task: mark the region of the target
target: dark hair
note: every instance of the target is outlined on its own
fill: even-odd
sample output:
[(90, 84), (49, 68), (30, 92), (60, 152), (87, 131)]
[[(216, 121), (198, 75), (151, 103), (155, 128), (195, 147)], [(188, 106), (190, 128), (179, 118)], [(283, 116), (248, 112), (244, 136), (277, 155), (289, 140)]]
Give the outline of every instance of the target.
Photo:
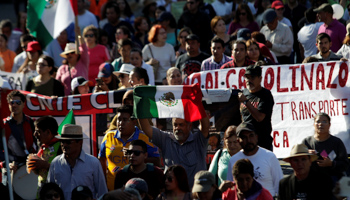
[(133, 106), (129, 105), (123, 105), (117, 108), (117, 112), (115, 113), (126, 113), (130, 114), (131, 117), (133, 114)]
[(98, 30), (98, 37), (99, 35), (98, 40), (101, 44), (102, 38), (103, 37), (107, 37), (108, 39), (108, 33), (104, 30), (100, 28)]
[(129, 29), (125, 26), (121, 26), (117, 28), (118, 31), (118, 29), (122, 30), (124, 35), (128, 35), (128, 38), (131, 38), (131, 34)]
[(142, 149), (146, 154), (147, 150), (147, 144), (142, 140), (139, 139), (131, 141), (130, 145), (137, 146), (141, 146)]
[(240, 4), (239, 5), (237, 8), (233, 22), (236, 23), (240, 22), (240, 17), (239, 19), (241, 12), (241, 10), (245, 10), (247, 15), (247, 18), (249, 22), (253, 22), (254, 20), (254, 18), (250, 9), (248, 5), (244, 3)]
[(48, 183), (45, 183), (40, 191), (40, 199), (43, 200), (45, 199), (45, 196), (48, 191), (53, 190), (57, 192), (60, 196), (60, 199), (63, 200), (64, 200), (64, 195), (62, 190), (56, 183), (52, 182)]
[(237, 126), (232, 125), (228, 127), (227, 128), (224, 134), (224, 139), (227, 139), (233, 136), (236, 136), (236, 130)]
[(42, 54), (44, 55), (41, 55), (39, 59), (41, 58), (47, 62), (49, 67), (51, 67), (50, 74), (51, 75), (55, 72), (54, 65), (54, 59), (52, 57)]
[(0, 37), (3, 37), (6, 42), (8, 42), (8, 39), (6, 35), (4, 34), (0, 34)]
[(236, 45), (241, 44), (243, 44), (245, 48), (246, 52), (247, 50), (247, 46), (244, 40), (236, 40), (236, 41), (232, 43), (232, 49), (234, 49), (234, 48), (235, 43)]
[[(130, 6), (126, 0), (124, 0), (125, 6), (124, 13), (126, 16), (130, 17), (134, 14), (133, 13)], [(119, 9), (119, 6), (118, 7)]]
[(131, 49), (133, 46), (133, 42), (129, 39), (122, 39), (118, 41), (118, 49), (120, 49), (125, 46), (128, 45), (130, 45)]
[(256, 31), (251, 34), (251, 38), (255, 39), (257, 42), (261, 43), (266, 44), (266, 39), (265, 35), (258, 31)]
[(314, 121), (315, 121), (317, 117), (323, 116), (327, 118), (330, 124), (331, 120), (331, 119), (329, 115), (323, 112), (321, 112), (319, 113), (316, 115), (315, 114)]
[(7, 101), (10, 102), (15, 96), (20, 97), (21, 101), (24, 103), (26, 101), (26, 97), (20, 92), (18, 90), (14, 90), (8, 94), (7, 97)]
[(113, 8), (117, 14), (118, 15), (120, 16), (120, 11), (119, 7), (115, 2), (111, 1), (107, 3), (106, 4), (105, 9), (107, 10), (109, 8)]
[(328, 42), (331, 42), (331, 37), (326, 33), (321, 33), (319, 34), (318, 34), (316, 38), (316, 42), (319, 41), (320, 41), (325, 38), (326, 38), (330, 41)]
[(317, 13), (313, 11), (313, 8), (310, 8), (304, 12), (305, 17), (307, 22), (310, 23), (314, 23), (317, 17)]
[(29, 41), (27, 42), (34, 41), (37, 39), (35, 37), (29, 34), (23, 34), (22, 36), (21, 34), (20, 41), (21, 43), (25, 42)]
[(139, 26), (141, 25), (143, 20), (145, 20), (148, 24), (147, 18), (143, 17), (138, 17), (134, 20), (135, 36), (136, 37), (140, 37), (142, 34), (138, 28), (138, 26)]
[(1, 20), (0, 23), (0, 29), (7, 27), (11, 29), (12, 30), (13, 30), (12, 23), (10, 20), (11, 19), (3, 19), (5, 20)]
[(126, 104), (128, 100), (131, 100), (133, 103), (133, 90), (129, 90), (125, 92), (122, 99), (122, 105), (129, 105), (127, 104)]
[(38, 120), (34, 121), (34, 125), (38, 128), (44, 131), (49, 130), (51, 131), (51, 134), (56, 135), (57, 135), (58, 130), (58, 126), (57, 122), (53, 117), (49, 116), (42, 116), (44, 117), (40, 117)]
[(95, 43), (98, 44), (99, 41), (98, 28), (97, 28), (93, 25), (88, 25), (90, 26), (86, 26), (83, 30), (83, 37), (88, 31), (92, 31), (94, 35), (94, 36), (96, 39)]
[(132, 70), (138, 79), (144, 79), (145, 84), (148, 85), (149, 83), (149, 78), (147, 72), (148, 71), (140, 67), (136, 67), (132, 69)]
[(218, 141), (216, 145), (218, 146), (216, 147), (218, 147), (222, 146), (220, 144), (221, 139), (220, 134), (216, 133), (211, 133), (209, 134), (209, 138), (212, 137), (216, 137)]
[(192, 30), (190, 28), (186, 27), (185, 27), (183, 28), (179, 31), (179, 32), (177, 36), (177, 40), (180, 41), (180, 36), (183, 32), (187, 32), (189, 36), (191, 33), (192, 35)]
[(211, 40), (211, 43), (220, 43), (224, 49), (225, 46), (225, 42), (220, 38), (216, 36)]
[(232, 172), (233, 176), (236, 178), (237, 178), (239, 174), (250, 174), (253, 178), (254, 176), (254, 167), (250, 160), (248, 159), (241, 159), (237, 161), (236, 162), (233, 167)]
[[(188, 178), (186, 170), (180, 165), (171, 165), (167, 170), (165, 174), (167, 174), (169, 172), (173, 172), (174, 175), (176, 179), (178, 184), (177, 187), (183, 192), (190, 192), (190, 188), (188, 182)], [(168, 190), (167, 192), (169, 192)]]
[(133, 48), (130, 53), (136, 52), (140, 54), (139, 55), (141, 56), (142, 59), (142, 50), (138, 48)]

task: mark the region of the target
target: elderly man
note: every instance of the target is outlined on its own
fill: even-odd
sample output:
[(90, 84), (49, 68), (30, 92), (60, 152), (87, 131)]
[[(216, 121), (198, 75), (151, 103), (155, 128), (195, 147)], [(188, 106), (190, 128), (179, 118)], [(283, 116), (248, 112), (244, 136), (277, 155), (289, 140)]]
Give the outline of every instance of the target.
[(104, 172), (106, 176), (107, 184), (109, 190), (114, 190), (115, 177), (118, 170), (119, 170), (129, 163), (128, 157), (123, 154), (123, 149), (128, 148), (131, 142), (138, 139), (143, 140), (147, 145), (147, 149), (148, 157), (146, 162), (151, 162), (157, 165), (159, 164), (159, 155), (158, 148), (154, 146), (150, 141), (149, 143), (149, 139), (137, 126), (137, 121), (133, 115), (133, 110), (132, 106), (125, 105), (117, 108), (116, 118), (117, 116), (117, 130), (113, 130), (106, 133), (104, 137), (101, 145), (101, 149), (99, 154), (99, 158)]
[(98, 198), (107, 192), (107, 188), (101, 165), (100, 164), (97, 158), (91, 155), (87, 154), (82, 150), (83, 140), (83, 133), (81, 125), (75, 125), (67, 124), (63, 126), (61, 135), (55, 137), (60, 140), (63, 153), (62, 155), (56, 157), (51, 163), (48, 175), (48, 182), (53, 182), (59, 185), (59, 186), (63, 191), (65, 199), (71, 199), (72, 190), (79, 185), (83, 185), (89, 187), (93, 194), (93, 198)]
[(176, 164), (182, 165), (185, 169), (187, 173), (190, 187), (192, 187), (194, 182), (194, 177), (197, 172), (201, 170), (206, 170), (206, 156), (208, 139), (209, 131), (209, 121), (208, 116), (200, 120), (200, 131), (192, 133), (192, 123), (180, 118), (172, 118), (173, 129), (173, 133), (167, 132), (162, 131), (157, 128), (151, 126), (148, 119), (139, 119), (139, 122), (142, 128), (142, 129), (155, 145), (157, 145), (162, 151), (163, 159), (164, 157), (165, 171), (170, 166)]
[(270, 50), (274, 52), (276, 56), (279, 63), (282, 64), (289, 64), (290, 62), (290, 55), (292, 51), (293, 47), (293, 41), (294, 41), (292, 32), (288, 26), (278, 21), (277, 15), (274, 9), (267, 9), (263, 14), (263, 21), (265, 25), (261, 28), (260, 32), (264, 34), (267, 40), (266, 44), (265, 44)]
[[(254, 179), (266, 188), (270, 193), (273, 196), (278, 192), (279, 182), (283, 177), (282, 169), (281, 168), (279, 162), (274, 153), (264, 148), (258, 146), (258, 136), (255, 131), (256, 130), (252, 124), (243, 122), (237, 127), (236, 131), (238, 138), (238, 140), (242, 148), (242, 150), (231, 157), (228, 165), (228, 169), (232, 169), (237, 160), (244, 159), (249, 159), (254, 167)], [(233, 181), (233, 176), (232, 171), (228, 171), (227, 176), (227, 180)]]
[(332, 179), (328, 175), (315, 171), (311, 170), (311, 163), (316, 160), (319, 156), (309, 153), (308, 148), (303, 144), (296, 144), (292, 149), (289, 157), (287, 157), (283, 160), (290, 163), (294, 173), (284, 178), (280, 181), (279, 190), (279, 199), (282, 200), (305, 199), (333, 199), (332, 190)]

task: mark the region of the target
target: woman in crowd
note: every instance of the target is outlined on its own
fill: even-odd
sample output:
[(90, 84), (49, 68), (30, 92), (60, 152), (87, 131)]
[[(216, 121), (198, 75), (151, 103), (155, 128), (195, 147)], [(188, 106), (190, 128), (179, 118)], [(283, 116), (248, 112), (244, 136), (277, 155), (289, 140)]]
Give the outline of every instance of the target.
[(156, 0), (146, 0), (143, 2), (144, 6), (142, 12), (144, 16), (147, 20), (148, 24), (153, 24), (156, 20), (155, 12), (157, 7), (157, 3)]
[(165, 29), (167, 33), (167, 38), (166, 42), (174, 46), (175, 46), (178, 44), (177, 37), (178, 33), (179, 35), (179, 31), (177, 28), (177, 24), (175, 19), (173, 15), (169, 12), (163, 12), (160, 16), (158, 20), (159, 24), (163, 26)]
[(338, 50), (337, 54), (343, 56), (343, 58), (345, 58), (349, 60), (350, 60), (350, 23), (348, 23), (346, 27), (347, 33), (346, 37), (344, 38), (342, 47)]
[[(90, 89), (89, 88), (89, 82), (91, 81), (86, 80), (84, 77), (80, 76), (78, 77), (76, 77), (72, 80), (71, 85), (72, 91), (72, 95), (84, 94), (88, 94)], [(92, 83), (91, 84), (92, 86)]]
[(40, 191), (40, 200), (53, 200), (51, 199), (60, 200), (64, 200), (64, 195), (62, 190), (56, 183), (50, 182), (52, 183), (47, 183), (43, 185), (42, 189)]
[(129, 64), (123, 64), (120, 69), (121, 70), (117, 71), (114, 72), (117, 77), (118, 77), (119, 81), (120, 81), (118, 90), (129, 88), (131, 88), (132, 87), (129, 82), (129, 75), (131, 71), (134, 67), (133, 65)]
[(150, 85), (154, 85), (154, 74), (152, 66), (149, 65), (145, 63), (142, 59), (142, 51), (138, 49), (135, 48), (131, 50), (130, 55), (130, 62), (133, 66), (138, 67), (140, 67), (146, 70), (149, 79), (149, 83)]
[(149, 43), (148, 38), (149, 25), (146, 18), (144, 17), (137, 17), (134, 22), (134, 26), (136, 31), (135, 30), (135, 34), (133, 38), (133, 41), (139, 45), (142, 48), (147, 44)]
[(27, 44), (26, 52), (27, 56), (25, 60), (18, 70), (17, 73), (24, 73), (28, 81), (29, 80), (38, 75), (37, 71), (36, 70), (36, 63), (37, 63), (39, 59), (43, 54), (40, 44), (36, 41), (32, 41)]
[(2, 34), (0, 34), (0, 56), (4, 61), (4, 65), (2, 70), (7, 72), (11, 72), (12, 71), (12, 67), (14, 63), (14, 58), (16, 57), (16, 53), (12, 51), (7, 48), (8, 39), (6, 35)]
[(329, 175), (333, 178), (334, 182), (338, 181), (344, 174), (344, 172), (349, 168), (349, 163), (346, 149), (341, 139), (337, 137), (330, 134), (331, 119), (328, 114), (324, 113), (318, 113), (314, 119), (314, 127), (315, 131), (313, 136), (310, 136), (304, 139), (302, 143), (306, 145), (311, 153), (317, 154), (320, 158), (314, 162), (312, 166), (317, 169)]
[(184, 168), (180, 165), (174, 165), (169, 167), (165, 175), (165, 192), (163, 192), (155, 199), (158, 200), (176, 200), (174, 199), (181, 200), (188, 200), (192, 199), (192, 195), (190, 191), (190, 186), (189, 188), (187, 174)]
[(247, 50), (247, 54), (249, 58), (250, 59), (256, 62), (261, 61), (263, 61), (263, 65), (274, 65), (275, 63), (269, 58), (262, 55), (258, 44), (254, 41), (251, 39), (246, 42)]
[(227, 34), (225, 22), (221, 16), (215, 16), (211, 21), (211, 29), (214, 34), (225, 42), (225, 55), (230, 56), (232, 51), (231, 43), (234, 39), (235, 41), (235, 37), (228, 34)]
[(88, 80), (89, 62), (89, 58), (87, 46), (86, 46), (84, 41), (81, 37), (80, 34), (80, 30), (78, 27), (76, 31), (75, 31), (78, 36), (80, 46), (79, 48), (80, 52), (78, 53), (76, 50), (75, 43), (67, 43), (67, 44), (64, 51), (60, 54), (64, 59), (65, 57), (64, 64), (60, 66), (57, 72), (56, 79), (60, 81), (64, 86), (65, 90), (65, 94), (66, 96), (71, 94), (72, 89), (71, 88), (71, 81), (76, 77), (81, 76)]
[(175, 49), (176, 54), (176, 58), (183, 54), (187, 52), (186, 47), (186, 37), (191, 34), (192, 34), (192, 32), (190, 28), (186, 27), (182, 28), (179, 32), (177, 36), (177, 41), (178, 39), (179, 44), (174, 47)]
[(64, 96), (64, 88), (62, 84), (60, 82), (50, 76), (55, 72), (54, 61), (51, 57), (44, 55), (42, 55), (39, 59), (37, 65), (36, 63), (36, 68), (37, 72), (39, 75), (28, 81), (27, 85), (26, 86), (26, 91), (28, 91), (48, 96)]
[(254, 179), (254, 167), (252, 163), (247, 159), (239, 159), (234, 165), (232, 171), (234, 179), (234, 183), (228, 181), (220, 186), (220, 190), (223, 192), (222, 197), (223, 200), (229, 200), (236, 199), (241, 200), (245, 199), (268, 200), (273, 200), (272, 195), (259, 183)]
[(228, 34), (234, 34), (241, 28), (247, 28), (251, 30), (251, 32), (258, 31), (260, 30), (258, 25), (254, 20), (254, 18), (248, 5), (246, 4), (240, 4), (237, 9), (236, 12), (234, 20), (231, 22), (229, 27)]
[(120, 20), (122, 20), (131, 23), (129, 24), (133, 24), (135, 19), (135, 18), (129, 4), (128, 4), (127, 0), (117, 0), (116, 2), (119, 8), (120, 12)]
[(167, 35), (166, 31), (164, 27), (160, 25), (154, 25), (151, 29), (149, 33), (149, 40), (150, 44), (146, 45), (142, 50), (143, 56), (143, 60), (148, 64), (152, 66), (155, 74), (155, 85), (163, 85), (162, 81), (166, 78), (166, 73), (168, 69), (174, 65), (176, 60), (175, 57), (175, 52), (173, 46), (167, 43), (166, 44)]
[(170, 85), (182, 85), (182, 76), (180, 70), (176, 67), (172, 67), (168, 69), (167, 74), (166, 81), (167, 79), (167, 84)]
[(241, 147), (237, 140), (236, 130), (236, 126), (230, 125), (226, 130), (224, 136), (224, 145), (223, 149), (216, 152), (211, 163), (208, 171), (212, 173), (216, 176), (217, 185), (221, 185), (221, 183), (225, 181), (227, 177), (228, 164), (231, 157), (238, 152), (241, 148)]
[(88, 49), (89, 59), (88, 76), (88, 80), (93, 81), (95, 84), (95, 77), (96, 79), (99, 71), (99, 66), (100, 64), (105, 62), (109, 62), (110, 58), (109, 52), (105, 46), (98, 44), (98, 30), (95, 26), (91, 25), (86, 27), (85, 27), (83, 31), (84, 40), (86, 44)]

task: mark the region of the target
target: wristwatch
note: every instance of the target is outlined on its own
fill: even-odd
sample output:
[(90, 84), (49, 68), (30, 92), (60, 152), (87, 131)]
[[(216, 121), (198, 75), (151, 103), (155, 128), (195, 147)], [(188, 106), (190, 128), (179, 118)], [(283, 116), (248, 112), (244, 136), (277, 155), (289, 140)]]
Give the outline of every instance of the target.
[(243, 103), (245, 106), (247, 104), (248, 100), (246, 99)]

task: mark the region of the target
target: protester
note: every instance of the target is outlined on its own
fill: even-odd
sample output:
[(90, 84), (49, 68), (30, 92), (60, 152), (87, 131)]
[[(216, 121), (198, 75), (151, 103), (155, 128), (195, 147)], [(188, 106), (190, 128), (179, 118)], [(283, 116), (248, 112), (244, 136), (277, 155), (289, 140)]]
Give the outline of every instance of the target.
[(129, 81), (131, 86), (133, 87), (149, 85), (149, 80), (146, 69), (140, 68), (134, 68), (131, 72), (129, 76)]
[(88, 80), (89, 63), (89, 59), (88, 50), (86, 45), (84, 41), (81, 37), (80, 35), (80, 31), (78, 28), (74, 31), (78, 35), (79, 45), (80, 43), (79, 49), (79, 53), (76, 47), (75, 43), (67, 43), (67, 44), (64, 51), (59, 55), (64, 58), (65, 58), (64, 65), (60, 66), (57, 72), (56, 79), (60, 81), (64, 86), (65, 90), (65, 95), (70, 95), (71, 91), (72, 91), (71, 84), (72, 79), (76, 77), (81, 76), (87, 80)]
[(90, 82), (91, 84), (93, 83), (89, 81), (84, 78), (85, 77), (79, 76), (74, 78), (71, 83), (72, 93), (74, 95), (79, 95), (86, 94), (90, 93), (89, 84)]
[(93, 89), (93, 93), (100, 92), (104, 91), (117, 90), (118, 88), (119, 81), (117, 76), (112, 72), (114, 72), (114, 68), (113, 67), (110, 63), (103, 63), (99, 66), (99, 70), (98, 77), (96, 80), (95, 88)]
[(175, 53), (174, 49), (172, 45), (166, 42), (167, 36), (166, 31), (164, 27), (160, 25), (154, 25), (151, 29), (149, 33), (149, 37), (148, 39), (150, 43), (144, 47), (142, 51), (143, 55), (143, 59), (147, 64), (152, 65), (155, 76), (155, 85), (162, 85), (162, 81), (166, 78), (166, 72), (169, 68), (175, 64)]
[[(254, 130), (257, 130), (251, 123), (242, 122), (237, 128), (236, 130), (242, 150), (231, 157), (228, 165), (228, 169), (232, 169), (233, 165), (240, 159), (249, 159), (254, 167), (254, 179), (267, 189), (271, 195), (276, 195), (278, 191), (279, 183), (283, 176), (282, 170), (278, 160), (273, 152), (259, 146), (258, 145), (258, 139), (260, 139)], [(231, 171), (227, 171), (227, 180), (233, 181), (233, 175)]]
[(215, 0), (211, 5), (215, 11), (217, 17), (221, 17), (224, 21), (226, 25), (227, 24), (231, 21), (234, 16), (234, 12), (232, 12), (232, 2), (230, 2), (223, 0)]
[(174, 47), (176, 56), (176, 59), (181, 55), (186, 53), (187, 52), (186, 47), (186, 37), (192, 33), (191, 29), (187, 28), (189, 27), (185, 27), (181, 29), (178, 34), (177, 39), (179, 43), (179, 44)]
[(165, 191), (160, 194), (156, 199), (157, 200), (164, 200), (177, 199), (188, 200), (192, 199), (192, 193), (190, 192), (190, 188), (188, 184), (188, 181), (187, 174), (184, 168), (180, 165), (173, 165), (168, 168), (168, 169), (165, 174), (164, 182), (165, 184)]
[(61, 66), (63, 59), (60, 55), (63, 51), (64, 50), (66, 45), (68, 42), (68, 34), (66, 30), (63, 30), (57, 38), (53, 40), (47, 45), (46, 50), (49, 56), (53, 58), (54, 60), (54, 66), (58, 68), (60, 66)]
[(145, 45), (149, 43), (148, 38), (149, 25), (146, 18), (144, 17), (137, 17), (134, 22), (135, 32), (135, 34), (133, 38), (133, 42), (137, 43), (141, 48), (144, 48)]
[(331, 119), (328, 114), (324, 113), (318, 113), (314, 119), (314, 125), (315, 131), (314, 135), (306, 138), (301, 142), (308, 147), (309, 151), (318, 156), (318, 159), (313, 163), (312, 167), (322, 172), (331, 176), (334, 182), (339, 181), (349, 167), (349, 161), (347, 155), (347, 151), (341, 139), (337, 137), (330, 134)]
[(149, 163), (145, 163), (148, 156), (147, 150), (148, 146), (143, 140), (136, 139), (138, 140), (132, 140), (128, 148), (123, 150), (125, 155), (128, 159), (130, 164), (123, 166), (123, 168), (116, 173), (115, 178), (114, 189), (118, 189), (123, 187), (127, 183), (129, 179), (136, 178), (141, 178), (147, 183), (148, 187), (148, 192), (152, 197), (153, 199), (156, 198), (164, 187), (164, 183), (163, 182), (164, 178), (163, 171), (159, 168)]
[(105, 62), (109, 62), (110, 58), (109, 53), (106, 47), (102, 45), (98, 44), (98, 30), (95, 26), (91, 25), (90, 25), (84, 28), (83, 32), (84, 40), (88, 50), (89, 57), (88, 76), (88, 80), (94, 82), (92, 83), (96, 83), (95, 78), (97, 78), (97, 76), (99, 72), (99, 67), (101, 63)]
[(236, 37), (235, 36), (231, 36), (228, 34), (227, 33), (225, 22), (223, 18), (219, 16), (215, 16), (211, 21), (211, 28), (212, 32), (217, 36), (214, 37), (217, 37), (223, 40), (224, 41), (224, 45), (225, 51), (224, 50), (225, 55), (230, 56), (232, 51), (231, 44), (232, 41), (236, 39)]
[(155, 12), (157, 7), (157, 1), (155, 0), (147, 0), (143, 1), (143, 7), (142, 12), (144, 17), (147, 19), (149, 25), (150, 24), (154, 24), (156, 20)]
[(203, 61), (201, 67), (201, 71), (211, 70), (220, 69), (221, 66), (228, 62), (232, 60), (232, 59), (224, 54), (225, 50), (225, 44), (223, 40), (218, 37), (214, 37), (211, 42), (211, 47), (210, 47), (212, 55), (212, 56), (208, 58)]
[(158, 24), (162, 25), (165, 29), (167, 33), (167, 38), (166, 42), (174, 46), (178, 45), (177, 36), (179, 34), (179, 30), (177, 28), (177, 24), (175, 19), (173, 15), (169, 12), (163, 12), (158, 19)]
[(263, 185), (258, 182), (254, 179), (255, 175), (255, 171), (253, 165), (249, 159), (241, 159), (237, 160), (233, 166), (232, 173), (234, 178), (234, 182), (226, 182), (225, 184), (229, 185), (229, 187), (235, 187), (232, 189), (223, 189), (221, 184), (220, 188), (223, 193), (222, 197), (223, 200), (238, 199), (245, 199), (268, 200), (273, 200), (273, 198), (269, 191), (264, 188)]
[(149, 85), (155, 85), (154, 80), (154, 74), (152, 66), (149, 65), (144, 62), (142, 58), (142, 51), (139, 49), (134, 48), (134, 49), (131, 50), (130, 57), (130, 63), (137, 68), (141, 68), (146, 69), (149, 80)]
[(293, 170), (292, 174), (284, 178), (280, 182), (278, 196), (279, 200), (291, 200), (299, 198), (310, 199), (333, 199), (332, 190), (332, 179), (326, 174), (315, 171), (310, 167), (313, 161), (317, 160), (318, 156), (308, 152), (308, 148), (303, 144), (298, 144), (293, 146), (289, 156), (283, 159), (285, 162), (289, 162)]
[(87, 186), (92, 192), (94, 198), (98, 198), (107, 192), (105, 180), (101, 166), (97, 158), (86, 153), (82, 150), (83, 140), (83, 136), (82, 127), (78, 125), (65, 124), (62, 129), (61, 135), (55, 137), (59, 139), (61, 143), (63, 154), (54, 158), (50, 165), (50, 169), (48, 175), (48, 182), (53, 182), (59, 185), (59, 187), (63, 190), (65, 199), (71, 199), (72, 191), (76, 186), (82, 185)]
[(194, 185), (192, 189), (193, 197), (195, 199), (202, 200), (216, 200), (221, 199), (221, 195), (222, 195), (218, 187), (215, 183), (215, 179), (213, 174), (207, 171), (202, 170), (196, 173), (194, 179)]
[(45, 183), (40, 191), (40, 194), (39, 199), (42, 200), (50, 200), (54, 198), (56, 200), (65, 200), (65, 198), (62, 189), (55, 183)]
[(130, 62), (130, 53), (133, 46), (132, 41), (128, 39), (122, 39), (118, 41), (117, 45), (119, 54), (120, 54), (120, 57), (115, 59), (111, 64), (113, 65), (115, 71), (120, 71), (122, 65), (125, 64), (129, 64)]
[(94, 14), (93, 14), (89, 11), (85, 8), (87, 8), (86, 3), (88, 3), (84, 0), (77, 0), (77, 10), (78, 14), (77, 17), (80, 30), (84, 30), (85, 28), (86, 27), (91, 25), (95, 27), (98, 27), (98, 24), (97, 19)]
[(32, 35), (28, 34), (23, 34), (20, 38), (20, 43), (22, 50), (23, 51), (14, 58), (14, 63), (12, 69), (12, 73), (16, 73), (21, 66), (25, 61), (27, 57), (27, 53), (26, 51), (28, 43), (35, 40), (35, 39)]
[(40, 74), (27, 82), (26, 87), (26, 91), (27, 91), (48, 96), (64, 96), (64, 89), (63, 84), (50, 76), (55, 72), (54, 61), (51, 57), (44, 55), (39, 58), (37, 65), (36, 66), (37, 73)]
[(244, 40), (236, 40), (232, 45), (232, 60), (222, 65), (220, 69), (230, 68), (241, 67), (246, 67), (246, 66), (254, 64), (255, 62), (249, 59), (247, 55), (247, 47)]
[(116, 3), (118, 5), (120, 13), (120, 20), (126, 21), (127, 22), (131, 24), (134, 24), (135, 16), (134, 16), (129, 4), (127, 0), (117, 0)]
[(167, 74), (166, 81), (167, 79), (167, 84), (170, 85), (182, 85), (182, 78), (180, 70), (176, 67), (172, 67), (168, 69)]
[(340, 55), (342, 55), (342, 57), (349, 60), (350, 58), (350, 23), (348, 23), (346, 27), (347, 33), (345, 38), (344, 39), (342, 47), (338, 50), (337, 54)]
[(272, 2), (271, 8), (274, 9), (277, 15), (277, 17), (279, 21), (280, 22), (286, 24), (293, 32), (293, 27), (289, 19), (285, 17), (284, 16), (283, 14), (285, 9), (284, 6), (283, 2), (279, 0), (275, 0), (277, 1)]
[(43, 55), (43, 51), (39, 43), (40, 42), (34, 41), (27, 43), (27, 47), (26, 51), (27, 57), (26, 59), (20, 67), (17, 72), (18, 73), (24, 73), (27, 79), (27, 80), (32, 78), (38, 75), (38, 74), (36, 71), (36, 64), (41, 55)]
[[(251, 37), (252, 40), (258, 44), (262, 54), (266, 57), (270, 58), (273, 62), (277, 64), (278, 62), (278, 61), (274, 53), (267, 48), (265, 44), (267, 42), (265, 37), (264, 34), (261, 33), (256, 31), (256, 32), (251, 33), (250, 37)], [(249, 40), (250, 38), (246, 39)]]
[(136, 126), (137, 121), (132, 115), (133, 111), (132, 106), (128, 106), (124, 105), (126, 106), (119, 107), (116, 114), (117, 118), (117, 129), (106, 133), (102, 141), (101, 145), (101, 149), (98, 156), (103, 169), (103, 171), (106, 177), (108, 189), (111, 190), (115, 189), (115, 177), (117, 172), (126, 165), (128, 164), (129, 158), (123, 154), (123, 149), (129, 147), (131, 142), (138, 139), (143, 140), (147, 145), (147, 152), (149, 157), (147, 161), (151, 161), (159, 166), (159, 156), (158, 149), (153, 144), (149, 142), (149, 138), (138, 128)]
[(240, 4), (239, 4), (237, 9), (236, 10), (234, 20), (231, 22), (229, 27), (228, 32), (229, 35), (236, 34), (238, 30), (242, 28), (246, 28), (250, 30), (251, 32), (258, 31), (259, 31), (259, 27), (257, 23), (254, 20), (253, 14), (252, 13), (248, 5), (244, 3)]
[(115, 71), (114, 73), (118, 78), (120, 82), (119, 85), (118, 90), (119, 90), (132, 87), (130, 84), (129, 79), (129, 74), (130, 74), (132, 69), (135, 68), (133, 65), (129, 64), (123, 64), (120, 69), (119, 71)]
[(15, 52), (16, 52), (19, 46), (20, 38), (20, 36), (23, 34), (19, 31), (13, 30), (12, 22), (8, 19), (4, 19), (0, 21), (0, 34), (2, 34), (6, 35), (7, 39), (7, 48), (12, 51)]
[(224, 147), (216, 152), (211, 163), (208, 171), (214, 174), (216, 178), (216, 182), (219, 187), (226, 179), (227, 177), (227, 171), (229, 170), (227, 165), (229, 162), (230, 158), (238, 152), (241, 148), (240, 144), (238, 143), (238, 139), (236, 135), (236, 126), (230, 125), (226, 130), (224, 136)]
[(246, 42), (247, 50), (247, 54), (250, 59), (256, 62), (261, 61), (262, 61), (264, 65), (274, 65), (275, 63), (269, 58), (262, 55), (258, 44), (251, 39)]
[(14, 63), (14, 58), (16, 57), (16, 53), (7, 48), (8, 40), (7, 36), (4, 34), (0, 34), (0, 56), (4, 61), (5, 62), (4, 66), (3, 71), (10, 72), (12, 71), (12, 67)]

